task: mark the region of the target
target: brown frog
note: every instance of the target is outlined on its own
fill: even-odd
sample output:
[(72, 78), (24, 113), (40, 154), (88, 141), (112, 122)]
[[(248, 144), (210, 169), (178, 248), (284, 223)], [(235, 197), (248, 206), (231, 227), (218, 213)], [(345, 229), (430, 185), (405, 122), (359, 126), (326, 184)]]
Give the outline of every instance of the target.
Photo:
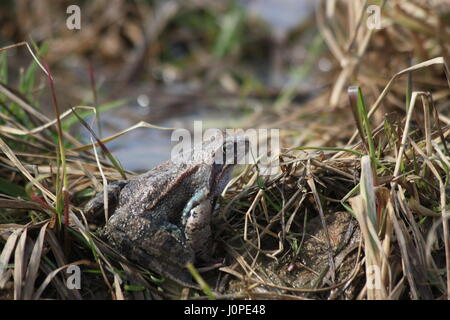
[[(132, 261), (157, 272), (183, 285), (192, 285), (191, 275), (185, 267), (186, 263), (200, 260), (207, 261), (210, 257), (212, 240), (211, 235), (211, 217), (216, 201), (229, 181), (233, 167), (248, 150), (248, 140), (234, 136), (225, 136), (220, 132), (203, 141), (181, 157), (183, 160), (177, 159), (168, 161), (153, 169), (130, 180), (117, 182), (109, 185), (107, 190), (109, 208), (113, 208), (113, 213), (99, 234), (103, 238), (113, 247)], [(86, 205), (85, 212), (90, 213), (103, 209), (103, 193), (100, 193)]]

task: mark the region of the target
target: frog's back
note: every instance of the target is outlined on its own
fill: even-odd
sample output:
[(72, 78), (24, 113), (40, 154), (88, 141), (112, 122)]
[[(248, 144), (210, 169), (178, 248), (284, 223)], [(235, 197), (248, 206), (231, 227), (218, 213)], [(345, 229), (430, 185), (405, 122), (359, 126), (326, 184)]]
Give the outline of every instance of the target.
[(130, 180), (120, 193), (119, 199), (118, 210), (137, 215), (141, 215), (150, 212), (181, 212), (186, 201), (192, 196), (190, 190), (192, 189), (189, 185), (189, 179), (184, 179), (185, 175), (191, 173), (188, 171), (196, 169), (190, 169), (181, 164), (173, 164), (170, 160), (153, 169)]

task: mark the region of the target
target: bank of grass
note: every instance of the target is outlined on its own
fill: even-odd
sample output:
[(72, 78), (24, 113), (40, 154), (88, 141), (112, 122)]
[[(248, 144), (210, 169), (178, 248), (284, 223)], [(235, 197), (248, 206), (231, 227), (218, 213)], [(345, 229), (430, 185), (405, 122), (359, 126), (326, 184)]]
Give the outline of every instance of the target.
[[(318, 11), (317, 18), (323, 37), (338, 62), (336, 80), (324, 94), (303, 105), (295, 104), (292, 83), (273, 102), (275, 118), (260, 125), (281, 128), (282, 152), (277, 156), (280, 162), (278, 175), (260, 176), (256, 166), (247, 166), (230, 184), (214, 218), (215, 257), (221, 261), (208, 272), (201, 268), (192, 271), (204, 290), (184, 289), (114, 253), (92, 233), (98, 221), (84, 215), (83, 206), (106, 183), (134, 175), (123, 169), (105, 145), (108, 138), (95, 136), (83, 119), (87, 112), (100, 111), (102, 107), (75, 107), (63, 114), (58, 108), (57, 87), (41, 56), (46, 48), (27, 48), (36, 55), (16, 89), (8, 86), (8, 60), (3, 49), (0, 53), (0, 194), (0, 291), (3, 298), (28, 299), (50, 298), (63, 299), (217, 298), (318, 299), (447, 299), (450, 291), (450, 242), (448, 233), (450, 148), (449, 144), (450, 122), (447, 114), (450, 80), (444, 45), (423, 43), (421, 51), (441, 53), (435, 58), (423, 59), (412, 65), (401, 51), (391, 55), (368, 48), (374, 31), (362, 30), (358, 18), (362, 8), (351, 1), (347, 12), (339, 5)], [(46, 75), (51, 92), (56, 120), (47, 118), (36, 106), (33, 80), (38, 71)], [(392, 22), (414, 30), (420, 35), (429, 36), (429, 26), (410, 16), (406, 10), (388, 12)], [(91, 145), (84, 145), (67, 130), (76, 120), (91, 133)], [(73, 283), (73, 265), (79, 266), (82, 273), (80, 290), (68, 290), (67, 283)], [(390, 65), (394, 60), (399, 67), (384, 80), (375, 73), (381, 65)], [(339, 28), (331, 28), (351, 15), (348, 38), (343, 37)], [(232, 38), (233, 32), (229, 30), (219, 38), (224, 43), (215, 50), (217, 56)], [(426, 90), (416, 91), (412, 85), (426, 83)], [(320, 45), (318, 40), (311, 50), (315, 56)], [(347, 109), (330, 111), (332, 107), (349, 105)], [(136, 127), (153, 127), (140, 122)], [(345, 89), (347, 83), (356, 85)]]

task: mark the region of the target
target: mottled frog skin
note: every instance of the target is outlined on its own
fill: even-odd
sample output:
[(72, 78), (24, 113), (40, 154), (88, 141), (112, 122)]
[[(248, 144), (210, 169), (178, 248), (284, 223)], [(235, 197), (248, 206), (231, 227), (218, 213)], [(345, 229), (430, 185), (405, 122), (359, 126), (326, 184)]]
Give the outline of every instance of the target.
[[(185, 268), (186, 263), (201, 260), (206, 261), (210, 258), (212, 241), (211, 232), (211, 216), (217, 199), (230, 179), (232, 168), (236, 163), (248, 150), (248, 140), (238, 137), (227, 137), (222, 139), (217, 135), (212, 137), (193, 149), (191, 154), (184, 161), (170, 160), (151, 170), (130, 180), (113, 183), (108, 186), (108, 206), (113, 209), (113, 213), (99, 234), (104, 239), (114, 248), (132, 261), (159, 273), (183, 285), (192, 284), (190, 273)], [(103, 193), (100, 193), (86, 205), (85, 211), (89, 214), (103, 209)], [(223, 164), (216, 160), (222, 158), (226, 152), (228, 160)], [(230, 149), (232, 157), (230, 161)]]

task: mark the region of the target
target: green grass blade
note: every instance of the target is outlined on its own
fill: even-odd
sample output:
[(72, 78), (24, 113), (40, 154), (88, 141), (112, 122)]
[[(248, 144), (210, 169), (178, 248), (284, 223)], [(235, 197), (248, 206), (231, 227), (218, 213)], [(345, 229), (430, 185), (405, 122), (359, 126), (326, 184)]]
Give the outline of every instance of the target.
[(105, 145), (99, 138), (92, 129), (76, 112), (74, 108), (72, 108), (73, 113), (78, 119), (81, 124), (89, 131), (92, 136), (96, 141), (100, 147), (104, 155), (109, 159), (111, 163), (121, 175), (123, 179), (127, 179), (126, 175), (119, 161), (115, 159), (111, 152), (109, 150)]
[(221, 31), (213, 49), (213, 55), (217, 58), (221, 58), (231, 51), (234, 46), (236, 45), (239, 40), (239, 32), (242, 28), (242, 24), (245, 16), (244, 12), (242, 8), (236, 5), (234, 5), (227, 14), (223, 17), (221, 25)]
[[(19, 87), (19, 91), (24, 94), (29, 94), (33, 89), (35, 82), (35, 75), (37, 71), (38, 65), (34, 59), (33, 59), (20, 82)], [(45, 54), (48, 50), (48, 46), (47, 44), (43, 44), (37, 51), (37, 56), (39, 57)]]
[[(62, 121), (62, 124), (65, 131), (69, 130), (74, 124), (79, 122), (78, 117), (84, 119), (89, 116), (94, 112), (88, 110), (88, 111), (81, 112), (77, 114), (78, 115), (73, 114)], [(103, 112), (117, 108), (122, 106), (127, 103), (130, 99), (121, 99), (114, 101), (100, 105), (97, 110), (97, 112)]]
[(335, 147), (321, 147), (305, 146), (301, 146), (293, 149), (294, 150), (314, 150), (327, 151), (346, 152), (354, 154), (362, 157), (364, 154), (358, 151), (350, 149)]
[(7, 84), (8, 82), (8, 60), (6, 51), (0, 53), (0, 82)]
[(0, 192), (8, 195), (16, 197), (20, 197), (24, 199), (28, 199), (29, 198), (24, 188), (23, 188), (18, 184), (9, 181), (5, 179), (0, 177)]
[(376, 150), (375, 146), (368, 116), (368, 112), (365, 104), (364, 97), (361, 90), (359, 86), (352, 86), (348, 88), (348, 92), (351, 106), (354, 111), (354, 115), (356, 116), (356, 120), (357, 126), (363, 141), (368, 147), (369, 156), (370, 156), (372, 164), (372, 168), (376, 169)]
[(306, 77), (310, 72), (312, 68), (316, 66), (316, 62), (320, 54), (324, 47), (324, 42), (322, 36), (318, 33), (313, 40), (311, 45), (308, 50), (308, 54), (305, 62), (300, 66), (293, 69), (290, 74), (291, 80), (283, 89), (281, 94), (275, 103), (275, 109), (278, 110), (282, 109), (289, 105), (295, 95), (297, 91), (299, 86)]
[(216, 300), (216, 298), (213, 292), (209, 286), (203, 279), (192, 263), (190, 263), (190, 262), (186, 264), (186, 267), (193, 277), (199, 284), (204, 293), (207, 295), (209, 300)]

